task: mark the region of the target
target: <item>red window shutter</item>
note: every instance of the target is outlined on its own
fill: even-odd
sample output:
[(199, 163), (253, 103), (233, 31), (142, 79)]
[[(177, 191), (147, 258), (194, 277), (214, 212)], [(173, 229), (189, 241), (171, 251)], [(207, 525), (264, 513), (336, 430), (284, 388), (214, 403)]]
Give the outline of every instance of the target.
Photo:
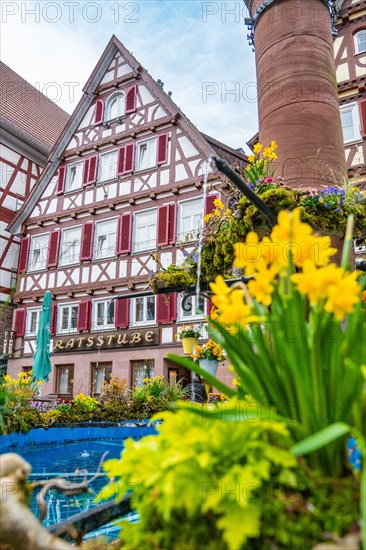
[(176, 239), (176, 226), (177, 208), (177, 204), (172, 202), (169, 206), (169, 214), (168, 235), (168, 244), (174, 244)]
[(130, 299), (116, 299), (115, 320), (115, 324), (116, 328), (128, 328), (129, 324), (129, 313)]
[(89, 169), (90, 159), (85, 159), (84, 163), (83, 172), (83, 185), (85, 186), (89, 183), (88, 181)]
[(216, 194), (214, 195), (210, 195), (206, 197), (205, 210), (205, 215), (210, 214), (212, 213), (215, 208), (214, 203), (214, 202), (218, 197), (218, 195)]
[(126, 114), (131, 113), (136, 111), (136, 102), (137, 90), (137, 86), (135, 85), (129, 90), (126, 96), (126, 100), (125, 111)]
[(91, 300), (86, 300), (88, 301), (84, 301), (80, 302), (78, 309), (78, 314), (77, 327), (79, 331), (86, 331), (90, 330), (91, 322)]
[(50, 333), (51, 335), (55, 335), (57, 331), (57, 305), (55, 304), (53, 305), (52, 306), (52, 313), (51, 320)]
[(22, 239), (21, 243), (19, 260), (18, 269), (18, 273), (21, 273), (26, 272), (28, 264), (29, 251), (30, 245), (30, 237), (26, 237)]
[(85, 222), (82, 228), (81, 244), (80, 255), (80, 261), (88, 260), (92, 260), (93, 250), (93, 246), (94, 226), (94, 222)]
[(170, 323), (171, 321), (171, 295), (158, 295), (157, 298), (157, 322), (160, 323)]
[(99, 124), (103, 122), (104, 112), (104, 104), (103, 100), (99, 99), (96, 101), (95, 110), (95, 124)]
[(48, 256), (47, 261), (47, 267), (55, 267), (57, 266), (59, 246), (60, 240), (60, 230), (56, 230), (52, 232), (51, 232), (49, 240)]
[(58, 178), (56, 190), (56, 194), (62, 194), (64, 191), (65, 184), (66, 174), (67, 167), (64, 165), (59, 168), (58, 174)]
[(98, 156), (96, 155), (89, 158), (89, 165), (88, 180), (87, 182), (88, 184), (96, 182), (97, 172)]
[(132, 213), (125, 213), (120, 216), (118, 224), (117, 247), (116, 254), (123, 254), (131, 252), (131, 241), (132, 219)]
[(206, 302), (206, 310), (207, 316), (210, 316), (212, 308), (214, 307), (214, 305), (211, 300), (212, 299), (208, 299)]
[(363, 99), (359, 101), (359, 106), (360, 124), (360, 128), (362, 137), (366, 138), (366, 99)]
[(169, 294), (170, 304), (170, 320), (172, 321), (176, 321), (177, 317), (177, 294), (176, 292)]
[(122, 147), (120, 147), (118, 152), (117, 169), (117, 174), (119, 175), (123, 175), (125, 171), (125, 165), (126, 151), (126, 147), (124, 146)]
[(14, 313), (14, 317), (13, 328), (16, 337), (19, 337), (24, 336), (25, 331), (26, 313), (26, 309), (22, 308), (20, 309), (16, 309)]
[(168, 158), (168, 135), (167, 133), (158, 136), (157, 155), (157, 165), (165, 164), (167, 162)]
[(169, 205), (163, 205), (158, 208), (158, 221), (157, 242), (158, 246), (162, 246), (168, 244), (169, 212)]
[(125, 152), (125, 162), (124, 169), (123, 173), (132, 172), (134, 167), (135, 144), (133, 143), (125, 146), (126, 151)]

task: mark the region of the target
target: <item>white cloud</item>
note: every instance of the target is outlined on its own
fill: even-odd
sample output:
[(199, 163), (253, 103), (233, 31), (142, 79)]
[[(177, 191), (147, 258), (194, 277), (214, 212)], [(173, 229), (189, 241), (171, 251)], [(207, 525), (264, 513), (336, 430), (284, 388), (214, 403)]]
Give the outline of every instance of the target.
[[(25, 1), (12, 2), (4, 0), (2, 4), (2, 60), (27, 80), (38, 87), (68, 112), (72, 112), (81, 96), (83, 87), (112, 34), (117, 36), (154, 78), (163, 80), (167, 91), (173, 91), (173, 99), (199, 129), (234, 147), (242, 147), (257, 130), (257, 106), (255, 100), (255, 79), (254, 56), (246, 40), (246, 29), (244, 23), (245, 9), (242, 1), (218, 2), (207, 2), (178, 0), (160, 1), (139, 0), (133, 1), (46, 1), (41, 2)], [(74, 82), (75, 98), (70, 94), (71, 86)]]

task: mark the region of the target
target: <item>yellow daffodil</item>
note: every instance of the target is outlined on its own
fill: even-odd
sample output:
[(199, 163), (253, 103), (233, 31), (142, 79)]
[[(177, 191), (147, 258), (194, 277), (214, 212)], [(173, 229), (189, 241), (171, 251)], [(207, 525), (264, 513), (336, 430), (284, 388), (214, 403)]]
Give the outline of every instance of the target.
[(256, 143), (253, 148), (254, 153), (257, 154), (261, 151), (263, 146), (262, 145), (261, 143)]
[(249, 276), (253, 274), (258, 267), (265, 267), (265, 263), (259, 241), (258, 235), (254, 232), (250, 232), (247, 236), (245, 243), (234, 243), (234, 253), (235, 255), (234, 266), (238, 268), (245, 268), (246, 275)]
[(248, 289), (251, 295), (256, 298), (256, 300), (266, 306), (270, 305), (272, 301), (272, 294), (274, 290), (273, 282), (277, 271), (270, 269), (263, 269), (255, 274), (255, 278), (248, 283)]
[(216, 207), (216, 208), (220, 209), (224, 209), (224, 205), (220, 199), (218, 198), (214, 200), (214, 204)]
[(277, 149), (278, 147), (277, 142), (274, 140), (272, 140), (270, 146), (270, 147), (273, 151)]
[(357, 271), (344, 276), (337, 284), (329, 286), (327, 290), (328, 299), (325, 305), (325, 310), (334, 314), (337, 320), (342, 321), (347, 314), (352, 313), (356, 304), (359, 300), (359, 294), (360, 288), (356, 280), (357, 278)]
[(253, 164), (256, 158), (256, 155), (252, 154), (248, 156), (248, 161), (252, 164)]
[(327, 297), (327, 292), (330, 285), (337, 286), (343, 277), (344, 272), (343, 268), (340, 268), (333, 264), (318, 269), (311, 260), (307, 260), (304, 264), (302, 273), (293, 274), (291, 277), (292, 282), (297, 286), (298, 291), (302, 294), (307, 296), (311, 304), (314, 305)]

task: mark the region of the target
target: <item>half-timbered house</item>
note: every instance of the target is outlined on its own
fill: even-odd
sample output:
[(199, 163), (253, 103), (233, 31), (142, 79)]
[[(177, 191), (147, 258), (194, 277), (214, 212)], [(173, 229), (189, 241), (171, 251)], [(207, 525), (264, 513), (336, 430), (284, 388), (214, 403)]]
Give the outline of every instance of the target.
[[(127, 378), (131, 387), (141, 384), (145, 376), (164, 374), (167, 380), (189, 374), (168, 362), (167, 352), (182, 352), (174, 337), (180, 324), (204, 322), (209, 307), (203, 300), (197, 304), (194, 296), (187, 311), (182, 309), (180, 294), (138, 296), (147, 287), (150, 272), (174, 262), (181, 262), (187, 252), (192, 251), (203, 214), (212, 211), (214, 199), (221, 196), (223, 184), (219, 174), (205, 163), (209, 156), (216, 152), (242, 169), (247, 161), (245, 155), (199, 132), (163, 89), (120, 42), (113, 36), (85, 86), (83, 96), (52, 151), (40, 180), (11, 224), (11, 231), (22, 236), (18, 284), (15, 297), (18, 307), (14, 314), (15, 352), (9, 364), (9, 374), (31, 367), (42, 297), (46, 288), (53, 292), (52, 332), (53, 336), (52, 375), (43, 392), (51, 394), (100, 393), (103, 381), (113, 375)], [(204, 204), (202, 190), (205, 171), (207, 169), (208, 193)], [(223, 367), (221, 378), (231, 378)], [(122, 298), (135, 292), (138, 297)], [(196, 315), (198, 305), (204, 313)]]
[(366, 183), (366, 26), (365, 22), (366, 16), (366, 0), (344, 0), (338, 2), (339, 16), (337, 28), (338, 34), (334, 43), (339, 99), (347, 164), (350, 176), (357, 176), (361, 182)]
[(13, 235), (7, 230), (7, 226), (14, 218), (39, 177), (54, 143), (69, 119), (69, 115), (38, 90), (32, 86), (1, 61), (0, 66), (0, 104), (0, 167), (1, 171), (0, 184), (0, 305), (0, 358), (2, 371), (6, 369), (7, 354), (13, 343), (8, 339), (11, 332), (13, 310), (15, 305), (12, 299), (12, 291), (16, 283), (20, 240), (19, 236)]

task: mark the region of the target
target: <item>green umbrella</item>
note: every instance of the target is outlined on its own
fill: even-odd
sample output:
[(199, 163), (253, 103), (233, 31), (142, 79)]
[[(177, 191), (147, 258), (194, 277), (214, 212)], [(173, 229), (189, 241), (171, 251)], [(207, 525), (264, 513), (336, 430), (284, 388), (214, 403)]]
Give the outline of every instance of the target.
[(38, 330), (36, 340), (36, 351), (34, 355), (33, 373), (33, 377), (38, 380), (48, 381), (48, 376), (52, 369), (50, 358), (50, 331), (51, 317), (52, 295), (50, 291), (46, 291), (44, 295)]

